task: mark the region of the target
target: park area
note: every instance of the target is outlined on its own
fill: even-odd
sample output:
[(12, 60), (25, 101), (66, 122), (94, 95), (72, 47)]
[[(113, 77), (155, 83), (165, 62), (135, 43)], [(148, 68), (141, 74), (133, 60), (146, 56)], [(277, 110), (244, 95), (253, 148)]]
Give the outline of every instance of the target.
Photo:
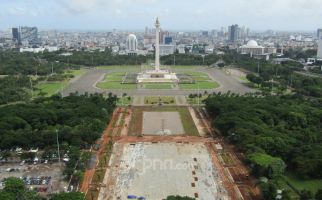
[[(139, 89), (156, 90), (169, 90), (176, 89), (175, 84), (169, 83), (149, 83), (136, 85), (136, 79), (137, 73), (142, 70), (137, 66), (111, 66), (109, 67), (98, 67), (98, 69), (103, 70), (109, 70), (105, 74), (103, 78), (101, 78), (95, 86), (102, 89), (121, 90), (119, 89), (133, 90), (139, 88)], [(210, 78), (206, 72), (202, 72), (199, 68), (190, 66), (172, 66), (173, 70), (176, 72), (179, 79), (179, 85), (177, 89), (188, 90), (199, 90), (215, 89), (221, 86), (216, 81)]]
[(85, 69), (75, 69), (71, 70), (67, 70), (60, 76), (63, 77), (61, 80), (51, 81), (47, 79), (47, 81), (43, 81), (38, 84), (35, 86), (36, 90), (34, 96), (44, 96), (48, 97), (58, 93), (64, 90), (69, 84), (72, 79), (75, 78), (79, 77), (86, 73), (87, 70)]

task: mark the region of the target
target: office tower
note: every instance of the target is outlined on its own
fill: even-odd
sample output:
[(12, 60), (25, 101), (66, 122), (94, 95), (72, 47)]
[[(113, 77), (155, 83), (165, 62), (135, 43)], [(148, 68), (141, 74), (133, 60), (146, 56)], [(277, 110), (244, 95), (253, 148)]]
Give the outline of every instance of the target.
[(322, 29), (318, 29), (318, 45), (317, 58), (322, 59)]
[(37, 44), (38, 42), (38, 31), (37, 27), (29, 27), (23, 26), (25, 27), (20, 27), (20, 41), (23, 42), (28, 42), (28, 44)]
[(12, 37), (13, 41), (14, 41), (20, 44), (20, 38), (19, 29), (17, 28), (12, 28)]
[(237, 24), (235, 25), (229, 26), (228, 34), (228, 38), (229, 42), (234, 43), (236, 43), (237, 42), (239, 38), (238, 39), (239, 35), (239, 31), (240, 31), (238, 26)]

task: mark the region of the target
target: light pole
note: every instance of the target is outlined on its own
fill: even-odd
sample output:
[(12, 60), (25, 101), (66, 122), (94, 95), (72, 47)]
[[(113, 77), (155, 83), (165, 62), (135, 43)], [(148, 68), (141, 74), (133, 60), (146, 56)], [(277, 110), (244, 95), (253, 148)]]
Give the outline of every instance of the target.
[(60, 156), (60, 151), (59, 140), (58, 135), (58, 131), (56, 128), (56, 136), (57, 146), (57, 150), (58, 156), (59, 166), (61, 166), (61, 164), (60, 159), (61, 161)]

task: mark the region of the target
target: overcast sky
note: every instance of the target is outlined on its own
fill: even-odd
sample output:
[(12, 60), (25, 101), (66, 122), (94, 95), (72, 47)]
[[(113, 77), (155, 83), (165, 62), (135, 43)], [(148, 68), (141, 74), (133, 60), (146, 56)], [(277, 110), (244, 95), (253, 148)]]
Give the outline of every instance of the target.
[(280, 30), (304, 30), (313, 31), (322, 26), (322, 0), (0, 0), (0, 29), (4, 29), (15, 26), (37, 26), (41, 29), (66, 29), (89, 30), (110, 30), (114, 29), (139, 30), (143, 30), (145, 26), (152, 26), (157, 15), (160, 19), (161, 25), (163, 29), (176, 30), (203, 30), (218, 29), (223, 26), (227, 26), (233, 24), (245, 25), (253, 30), (265, 30), (269, 29)]

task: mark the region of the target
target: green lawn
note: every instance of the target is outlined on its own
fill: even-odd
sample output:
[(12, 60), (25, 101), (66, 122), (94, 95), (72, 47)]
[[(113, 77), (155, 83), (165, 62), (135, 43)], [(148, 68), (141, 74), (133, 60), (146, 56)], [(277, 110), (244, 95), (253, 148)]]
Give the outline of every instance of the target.
[(172, 84), (144, 84), (144, 88), (147, 89), (172, 89)]
[(156, 97), (158, 96), (154, 96), (152, 97), (145, 97), (144, 99), (144, 103), (147, 104), (158, 104), (160, 99), (161, 103), (166, 104), (175, 104), (175, 99), (174, 97), (166, 96)]
[(81, 76), (88, 70), (84, 69), (73, 70), (75, 69), (71, 70), (64, 71), (66, 72), (63, 74), (71, 74), (75, 77)]
[(322, 188), (322, 179), (301, 179), (296, 176), (296, 175), (289, 173), (288, 172), (284, 178), (289, 183), (298, 190), (302, 190), (305, 189), (310, 191), (313, 192), (314, 195), (317, 191), (318, 190)]
[(99, 82), (96, 86), (103, 89), (136, 89), (137, 87), (137, 85), (135, 84), (122, 84), (123, 77), (125, 76), (125, 72), (114, 72), (106, 74), (106, 75), (103, 81)]
[(134, 98), (130, 97), (130, 100), (128, 96), (125, 97), (122, 97), (118, 99), (117, 104), (119, 106), (127, 106), (132, 104), (133, 99)]
[(238, 78), (241, 78), (239, 79), (247, 83), (251, 82), (246, 78), (247, 77), (242, 76)]
[(208, 98), (208, 95), (203, 95), (203, 96), (199, 98), (197, 97), (191, 98), (187, 97), (187, 100), (189, 104), (198, 104), (198, 100), (199, 100), (199, 104), (202, 104), (202, 101)]
[(197, 90), (199, 88), (200, 90), (205, 89), (214, 89), (219, 87), (220, 85), (216, 82), (196, 82), (198, 83), (188, 84), (179, 84), (180, 89), (191, 90)]
[(65, 82), (55, 82), (41, 83), (36, 86), (36, 88), (40, 90), (37, 95), (39, 95), (41, 93), (45, 93), (45, 96), (51, 96), (57, 93), (62, 89), (63, 89), (68, 85), (68, 81), (63, 81)]

